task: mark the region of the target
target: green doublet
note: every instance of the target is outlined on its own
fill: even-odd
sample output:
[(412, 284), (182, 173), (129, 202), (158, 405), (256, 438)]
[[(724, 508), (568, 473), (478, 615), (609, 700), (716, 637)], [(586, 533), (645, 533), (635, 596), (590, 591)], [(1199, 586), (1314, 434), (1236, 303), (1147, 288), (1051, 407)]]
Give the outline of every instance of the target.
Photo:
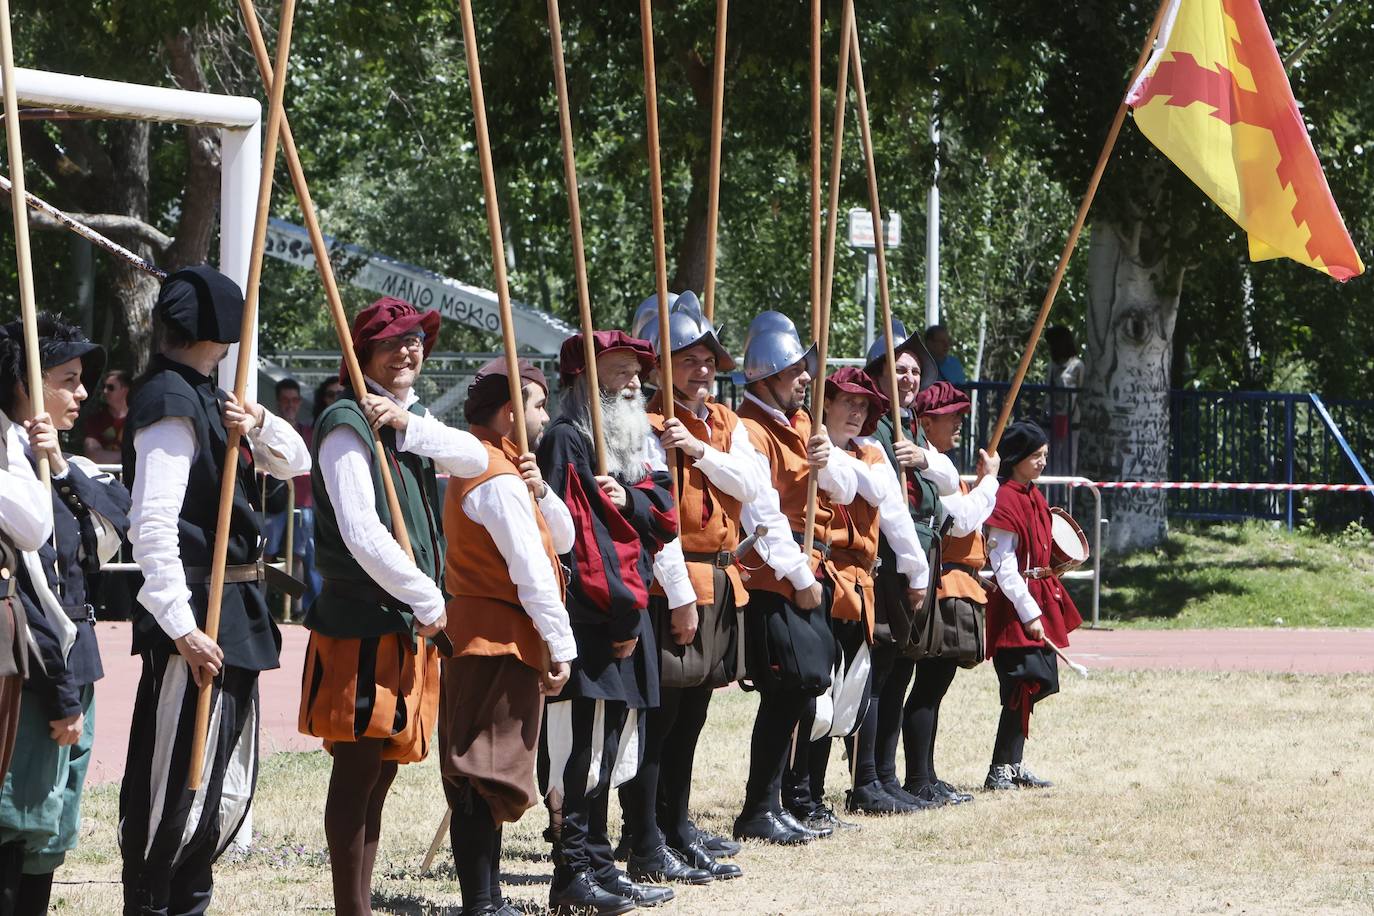
[[(368, 445), (376, 512), (383, 526), (390, 530), (392, 522), (379, 467), (371, 446), (373, 433), (352, 393), (348, 391), (316, 420), (312, 446), (313, 457), (312, 488), (315, 505), (316, 568), (328, 584), (306, 613), (305, 625), (313, 631), (334, 638), (364, 638), (412, 630), (413, 616), (408, 608), (393, 600), (379, 601), (379, 585), (367, 575), (352, 555), (340, 534), (336, 513), (320, 471), (319, 449), (331, 431), (341, 426), (351, 429)], [(418, 569), (438, 583), (445, 545), (439, 522), (437, 480), (432, 460), (396, 448), (396, 431), (388, 426), (380, 432)], [(408, 408), (412, 414), (423, 416), (425, 410), (417, 403)]]

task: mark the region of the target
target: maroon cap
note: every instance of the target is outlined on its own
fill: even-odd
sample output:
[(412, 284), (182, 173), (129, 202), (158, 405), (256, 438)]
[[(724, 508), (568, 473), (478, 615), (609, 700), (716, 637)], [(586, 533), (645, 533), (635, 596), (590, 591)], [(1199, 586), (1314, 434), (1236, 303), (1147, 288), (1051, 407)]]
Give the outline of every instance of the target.
[(870, 403), (865, 422), (859, 432), (859, 436), (870, 436), (876, 428), (880, 418), (889, 406), (889, 400), (877, 387), (873, 379), (860, 368), (847, 366), (839, 369), (827, 377), (825, 384), (825, 397), (834, 398), (838, 393), (856, 394), (868, 398)]
[[(657, 365), (652, 344), (620, 330), (601, 330), (593, 332), (593, 347), (597, 357), (614, 352), (622, 351), (631, 352), (638, 358), (642, 373), (647, 373)], [(585, 350), (583, 336), (580, 332), (568, 338), (561, 347), (559, 358), (560, 386), (569, 387), (575, 378), (585, 370)]]
[[(508, 378), (508, 363), (505, 357), (499, 357), (490, 361), (479, 369), (467, 389), (464, 405), (464, 415), (469, 423), (474, 423), (478, 417), (483, 417), (510, 400), (510, 392)], [(521, 382), (539, 385), (547, 394), (548, 388), (547, 380), (542, 370), (527, 360), (519, 358), (517, 365)]]
[(969, 412), (971, 407), (970, 400), (967, 394), (947, 381), (940, 381), (921, 391), (916, 398), (914, 408), (917, 415), (936, 415)]
[[(441, 320), (439, 313), (434, 311), (422, 311), (409, 303), (392, 297), (383, 297), (360, 311), (353, 322), (352, 335), (354, 351), (361, 363), (366, 361), (370, 347), (378, 340), (406, 335), (417, 332), (424, 332), (423, 354), (427, 359), (436, 342)], [(347, 382), (346, 370), (341, 366), (340, 379)]]

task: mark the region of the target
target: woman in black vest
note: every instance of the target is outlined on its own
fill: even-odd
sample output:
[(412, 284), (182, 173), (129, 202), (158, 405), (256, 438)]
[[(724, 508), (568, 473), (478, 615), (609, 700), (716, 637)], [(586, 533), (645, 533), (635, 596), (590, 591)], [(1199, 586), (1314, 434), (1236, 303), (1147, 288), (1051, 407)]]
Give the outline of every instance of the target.
[(20, 715), (15, 758), (0, 795), (0, 913), (41, 914), (47, 911), (54, 871), (77, 842), (80, 803), (94, 735), (94, 684), (103, 674), (93, 621), (90, 587), (102, 561), (115, 553), (128, 526), (129, 495), (122, 485), (85, 460), (62, 454), (57, 432), (72, 429), (89, 390), (98, 381), (105, 362), (103, 349), (85, 339), (78, 329), (40, 315), (38, 357), (42, 373), (45, 412), (37, 415), (25, 382), (28, 355), (19, 343), (23, 333), (17, 321), (0, 330), (0, 409), (24, 428), (27, 440), (26, 456), (35, 466), (41, 456), (49, 462), (55, 536), (19, 563), (20, 588), (35, 625), (31, 627), (40, 657), (30, 664)]

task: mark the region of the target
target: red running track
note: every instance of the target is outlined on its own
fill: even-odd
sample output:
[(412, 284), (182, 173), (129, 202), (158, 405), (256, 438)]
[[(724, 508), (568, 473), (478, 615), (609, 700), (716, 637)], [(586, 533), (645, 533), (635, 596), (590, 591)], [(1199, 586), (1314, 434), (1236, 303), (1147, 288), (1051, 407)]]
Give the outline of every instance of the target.
[[(1070, 655), (1090, 668), (1149, 670), (1247, 671), (1304, 674), (1374, 673), (1374, 630), (1304, 629), (1160, 630), (1083, 630), (1073, 633)], [(97, 625), (106, 675), (97, 687), (97, 730), (89, 780), (94, 783), (119, 781), (127, 757), (128, 729), (140, 668), (139, 660), (129, 655), (130, 637), (128, 623), (101, 623)], [(296, 731), (300, 683), (307, 633), (301, 626), (283, 627), (282, 668), (264, 673), (259, 686), (262, 705), (261, 747), (263, 755), (284, 750), (314, 750), (321, 743)]]

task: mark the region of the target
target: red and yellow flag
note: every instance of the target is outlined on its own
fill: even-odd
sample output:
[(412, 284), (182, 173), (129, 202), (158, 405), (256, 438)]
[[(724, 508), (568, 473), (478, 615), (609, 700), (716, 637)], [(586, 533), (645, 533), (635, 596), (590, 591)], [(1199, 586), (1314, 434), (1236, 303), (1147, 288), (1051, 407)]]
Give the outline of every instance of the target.
[(1365, 270), (1334, 202), (1257, 0), (1173, 0), (1164, 20), (1156, 50), (1127, 96), (1140, 131), (1248, 233), (1251, 259), (1290, 258), (1344, 281)]

